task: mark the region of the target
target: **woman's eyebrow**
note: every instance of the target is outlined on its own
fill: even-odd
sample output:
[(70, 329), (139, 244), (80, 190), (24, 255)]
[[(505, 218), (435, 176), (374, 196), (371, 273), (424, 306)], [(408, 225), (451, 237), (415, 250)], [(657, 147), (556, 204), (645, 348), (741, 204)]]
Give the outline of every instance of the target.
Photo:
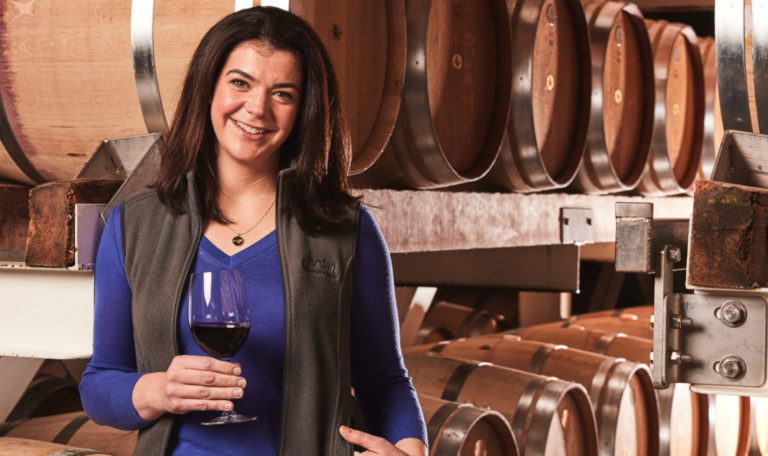
[(225, 74), (228, 75), (234, 73), (238, 74), (243, 77), (251, 81), (255, 81), (256, 80), (254, 77), (247, 73), (241, 70), (237, 69), (231, 69)]
[[(227, 76), (233, 73), (237, 74), (250, 81), (256, 82), (256, 78), (245, 72), (241, 70), (237, 69), (230, 69), (226, 74)], [(273, 88), (291, 88), (295, 90), (300, 92), (300, 88), (296, 84), (289, 82), (285, 82), (281, 83), (278, 83), (273, 86)]]

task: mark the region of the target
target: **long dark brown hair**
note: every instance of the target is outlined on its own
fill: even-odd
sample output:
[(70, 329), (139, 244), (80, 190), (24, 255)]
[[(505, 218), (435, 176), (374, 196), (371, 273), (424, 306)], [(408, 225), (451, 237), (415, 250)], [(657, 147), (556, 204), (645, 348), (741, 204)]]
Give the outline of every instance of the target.
[(304, 85), (301, 92), (301, 107), (292, 131), (280, 149), (280, 170), (290, 166), (295, 168), (296, 176), (291, 205), (302, 227), (313, 233), (346, 220), (347, 209), (360, 199), (349, 194), (347, 175), (350, 159), (350, 143), (346, 123), (341, 109), (338, 83), (326, 50), (318, 36), (305, 21), (291, 13), (275, 7), (255, 7), (228, 15), (210, 29), (197, 47), (189, 66), (173, 122), (166, 137), (161, 160), (161, 167), (155, 187), (161, 201), (171, 210), (178, 213), (184, 212), (186, 193), (186, 173), (192, 169), (197, 180), (202, 216), (223, 223), (229, 222), (221, 212), (216, 199), (219, 190), (215, 149), (216, 140), (210, 117), (210, 104), (216, 83), (230, 53), (240, 43), (254, 41), (265, 43), (274, 49), (291, 52), (297, 59), (302, 70)]

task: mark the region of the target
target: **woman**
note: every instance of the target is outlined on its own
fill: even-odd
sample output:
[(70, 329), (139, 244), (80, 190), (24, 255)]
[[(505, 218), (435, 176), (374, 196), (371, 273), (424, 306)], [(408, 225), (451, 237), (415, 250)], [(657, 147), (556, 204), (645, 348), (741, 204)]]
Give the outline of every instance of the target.
[[(426, 455), (424, 420), (399, 352), (391, 272), (386, 246), (370, 213), (349, 195), (346, 180), (349, 144), (340, 105), (338, 85), (321, 41), (305, 22), (281, 9), (256, 7), (225, 17), (206, 34), (192, 58), (174, 121), (165, 142), (160, 173), (154, 189), (125, 200), (108, 220), (97, 256), (94, 353), (80, 385), (85, 410), (94, 421), (125, 429), (140, 429), (135, 455), (271, 454), (290, 455), (351, 454), (353, 443), (369, 450), (363, 454)], [(231, 363), (207, 357), (192, 339), (186, 318), (188, 273), (238, 267), (245, 278), (252, 321), (248, 339)], [(231, 410), (235, 398), (239, 413), (259, 417), (253, 422), (204, 427), (199, 424), (217, 410)], [(363, 425), (356, 413), (358, 402), (371, 435), (354, 428)]]

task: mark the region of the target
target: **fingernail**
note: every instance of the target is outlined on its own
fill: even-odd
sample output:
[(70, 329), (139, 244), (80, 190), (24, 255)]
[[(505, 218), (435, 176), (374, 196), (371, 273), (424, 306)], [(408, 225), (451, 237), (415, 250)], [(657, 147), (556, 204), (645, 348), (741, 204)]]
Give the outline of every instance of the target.
[(348, 432), (349, 430), (349, 428), (343, 425), (339, 427), (342, 432)]
[(242, 371), (240, 367), (234, 367), (232, 373), (234, 374), (232, 375), (239, 376), (242, 372)]
[(233, 397), (237, 397), (238, 398), (242, 396), (242, 390), (238, 389), (234, 389), (232, 392)]
[(239, 379), (236, 384), (239, 387), (244, 387), (245, 385), (245, 380), (243, 379)]
[(229, 403), (226, 403), (224, 406), (224, 410), (232, 410), (233, 408), (233, 404)]

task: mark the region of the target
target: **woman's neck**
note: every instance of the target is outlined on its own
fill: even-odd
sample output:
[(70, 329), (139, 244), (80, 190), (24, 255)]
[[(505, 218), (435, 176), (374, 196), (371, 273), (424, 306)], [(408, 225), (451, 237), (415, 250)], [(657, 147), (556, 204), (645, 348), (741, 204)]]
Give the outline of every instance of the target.
[(238, 205), (239, 202), (254, 202), (254, 199), (261, 199), (266, 198), (271, 201), (275, 193), (276, 178), (279, 170), (277, 160), (272, 160), (259, 166), (247, 165), (231, 161), (219, 160), (217, 164), (218, 182), (218, 203), (226, 215), (230, 215), (225, 209), (233, 204)]

